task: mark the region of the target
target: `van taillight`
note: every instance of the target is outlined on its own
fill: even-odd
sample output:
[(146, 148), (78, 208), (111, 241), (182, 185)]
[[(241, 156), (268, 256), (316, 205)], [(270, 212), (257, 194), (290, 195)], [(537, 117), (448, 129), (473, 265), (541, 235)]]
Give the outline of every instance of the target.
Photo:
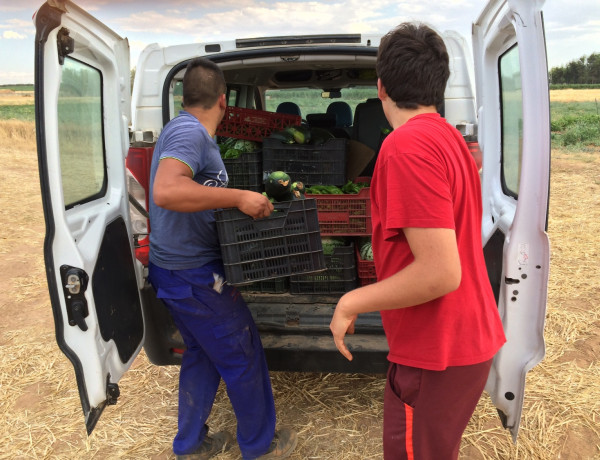
[(152, 147), (130, 147), (126, 160), (127, 174), (127, 183), (130, 200), (134, 200), (138, 204), (133, 203), (130, 207), (130, 216), (132, 225), (132, 229), (136, 242), (136, 258), (145, 265), (148, 265), (149, 240), (150, 227), (147, 214), (149, 199), (149, 189), (150, 171), (153, 149)]
[(482, 165), (482, 153), (479, 146), (478, 142), (467, 142), (467, 145), (471, 153), (475, 160), (478, 170), (481, 171)]
[(148, 192), (149, 186), (151, 164), (153, 152), (153, 147), (130, 147), (126, 160), (126, 167), (137, 181), (143, 188), (146, 194), (146, 200), (145, 205), (147, 210), (149, 196)]

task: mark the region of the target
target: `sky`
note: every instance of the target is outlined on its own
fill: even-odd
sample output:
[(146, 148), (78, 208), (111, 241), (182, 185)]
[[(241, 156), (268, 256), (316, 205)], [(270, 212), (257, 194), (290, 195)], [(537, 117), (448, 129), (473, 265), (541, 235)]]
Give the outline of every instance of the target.
[[(471, 42), (471, 25), (488, 0), (350, 0), (346, 1), (250, 0), (75, 0), (75, 3), (103, 22), (121, 36), (129, 39), (131, 58), (131, 67), (135, 67), (140, 52), (148, 43), (166, 45), (277, 35), (340, 33), (358, 33), (383, 34), (404, 20), (419, 20), (430, 24), (441, 30), (456, 30)], [(600, 0), (546, 0), (543, 6), (549, 69), (600, 51)], [(33, 13), (44, 3), (40, 0), (0, 0), (0, 84), (33, 84), (35, 30), (32, 20)], [(539, 2), (543, 0), (520, 0)]]

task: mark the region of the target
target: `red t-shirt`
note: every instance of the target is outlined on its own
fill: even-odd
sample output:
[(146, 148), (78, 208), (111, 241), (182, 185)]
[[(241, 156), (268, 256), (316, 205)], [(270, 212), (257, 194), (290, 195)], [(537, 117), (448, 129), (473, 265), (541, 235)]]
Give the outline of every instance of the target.
[(460, 133), (437, 113), (417, 115), (387, 136), (379, 153), (371, 183), (372, 219), (373, 227), (372, 244), (377, 277), (382, 280), (395, 274), (412, 262), (413, 256), (401, 228), (447, 228), (455, 230), (462, 271), (461, 283), (457, 290), (432, 301), (412, 307), (381, 311), (382, 320), (390, 350), (388, 358), (391, 362), (432, 370), (442, 370), (447, 367), (476, 364), (492, 358), (506, 340), (486, 269), (482, 248), (481, 229), (482, 210), (480, 177), (474, 160)]

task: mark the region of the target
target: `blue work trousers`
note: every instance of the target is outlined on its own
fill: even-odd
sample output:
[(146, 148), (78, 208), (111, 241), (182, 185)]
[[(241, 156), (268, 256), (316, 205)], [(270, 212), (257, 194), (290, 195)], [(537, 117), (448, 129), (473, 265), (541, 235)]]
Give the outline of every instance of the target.
[(267, 452), (274, 435), (276, 418), (270, 377), (259, 334), (251, 314), (239, 291), (233, 286), (224, 283), (224, 273), (221, 263), (212, 263), (197, 269), (177, 270), (165, 270), (150, 263), (149, 270), (149, 280), (169, 310), (186, 346), (180, 370), (178, 420), (178, 431), (173, 443), (173, 452), (178, 455), (191, 454), (202, 444), (207, 430), (205, 424), (211, 411), (221, 378), (225, 381), (227, 392), (237, 419), (237, 438), (244, 460), (255, 458)]

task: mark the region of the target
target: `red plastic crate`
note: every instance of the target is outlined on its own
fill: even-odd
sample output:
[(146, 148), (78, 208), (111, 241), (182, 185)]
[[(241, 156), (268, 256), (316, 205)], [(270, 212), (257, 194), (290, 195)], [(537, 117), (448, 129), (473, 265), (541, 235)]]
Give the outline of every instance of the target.
[(377, 281), (375, 266), (374, 262), (362, 259), (360, 255), (360, 244), (355, 244), (355, 250), (357, 265), (357, 269), (359, 280), (360, 286), (371, 284)]
[(217, 128), (216, 135), (241, 139), (261, 142), (272, 133), (283, 129), (288, 126), (301, 124), (301, 117), (296, 115), (277, 113), (231, 106), (228, 106), (222, 121)]
[[(322, 236), (329, 236), (341, 235), (350, 236), (366, 236), (372, 233), (370, 192), (370, 188), (364, 186), (358, 194), (346, 194), (342, 195), (338, 194), (317, 195), (307, 194), (306, 198), (313, 198), (317, 201), (318, 218)], [(355, 182), (365, 182), (359, 178)]]

